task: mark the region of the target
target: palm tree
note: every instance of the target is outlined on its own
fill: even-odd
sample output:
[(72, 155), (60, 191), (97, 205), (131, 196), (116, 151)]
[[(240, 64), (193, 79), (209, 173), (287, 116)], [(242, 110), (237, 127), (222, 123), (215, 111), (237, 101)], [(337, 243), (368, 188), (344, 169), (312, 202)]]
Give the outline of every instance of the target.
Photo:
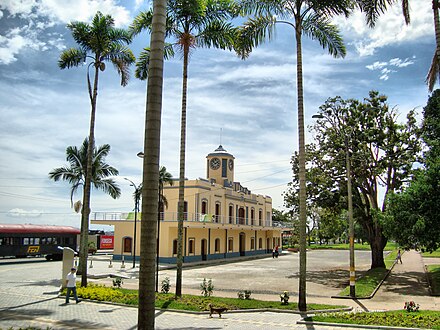
[(240, 0), (238, 4), (243, 15), (256, 15), (256, 17), (248, 20), (241, 29), (240, 36), (236, 49), (243, 59), (249, 56), (251, 51), (266, 39), (271, 39), (275, 30), (276, 23), (288, 24), (294, 29), (296, 41), (297, 63), (297, 94), (299, 149), (299, 218), (300, 270), (298, 308), (302, 311), (306, 311), (306, 225), (307, 221), (306, 200), (305, 155), (303, 88), (302, 53), (302, 38), (303, 34), (318, 41), (324, 49), (328, 49), (329, 53), (335, 57), (344, 57), (346, 52), (342, 39), (336, 26), (332, 25), (329, 18), (334, 15), (342, 14), (347, 16), (352, 8), (351, 1), (347, 0), (322, 1), (318, 0)]
[[(183, 59), (182, 93), (181, 110), (180, 168), (179, 177), (178, 222), (178, 242), (176, 288), (176, 296), (181, 296), (182, 279), (183, 249), (184, 194), (185, 170), (186, 117), (187, 105), (187, 87), (189, 56), (191, 51), (198, 47), (227, 49), (232, 50), (234, 42), (235, 30), (231, 24), (225, 21), (233, 17), (234, 6), (232, 0), (195, 0), (191, 1), (179, 0), (169, 0), (167, 8), (166, 37), (173, 39), (173, 43), (167, 45), (164, 50), (165, 57), (174, 53), (166, 50), (172, 47), (176, 48), (181, 52)], [(144, 12), (137, 16), (130, 28), (134, 36), (145, 29), (152, 30), (151, 12)], [(146, 63), (149, 56), (145, 55), (145, 63), (138, 65), (138, 69), (148, 67)]]
[[(89, 146), (88, 138), (85, 139), (79, 149), (75, 146), (70, 146), (66, 148), (66, 159), (69, 163), (69, 165), (53, 169), (49, 174), (49, 178), (57, 182), (61, 180), (66, 181), (71, 184), (71, 191), (70, 195), (71, 199), (71, 205), (73, 208), (73, 198), (79, 187), (84, 187), (87, 158), (88, 144)], [(120, 197), (121, 192), (119, 187), (113, 179), (109, 178), (111, 176), (117, 176), (119, 173), (117, 169), (105, 163), (105, 159), (110, 151), (110, 144), (105, 144), (94, 149), (92, 159), (92, 175), (91, 182), (96, 189), (101, 190), (115, 199)]]
[(150, 63), (148, 71), (146, 112), (144, 142), (142, 205), (141, 237), (140, 256), (139, 287), (138, 330), (155, 329), (155, 261), (158, 205), (159, 173), (160, 136), (163, 80), (164, 46), (166, 22), (166, 0), (154, 0), (153, 5), (150, 46)]
[[(128, 83), (129, 73), (129, 67), (135, 60), (134, 56), (131, 51), (125, 45), (131, 41), (130, 36), (127, 31), (120, 29), (114, 27), (114, 19), (110, 16), (97, 12), (93, 19), (91, 24), (80, 22), (73, 22), (67, 25), (79, 47), (67, 49), (61, 53), (58, 64), (61, 69), (82, 66), (87, 60), (91, 60), (87, 67), (87, 83), (91, 107), (91, 112), (89, 132), (89, 139), (87, 164), (85, 170), (85, 176), (83, 201), (81, 227), (80, 250), (80, 260), (81, 286), (87, 286), (87, 270), (88, 236), (90, 205), (90, 199), (92, 164), (92, 155), (95, 142), (94, 134), (99, 72), (105, 70), (105, 62), (111, 61), (121, 76), (121, 85), (124, 86)], [(89, 70), (92, 65), (94, 69), (93, 88), (89, 74)]]

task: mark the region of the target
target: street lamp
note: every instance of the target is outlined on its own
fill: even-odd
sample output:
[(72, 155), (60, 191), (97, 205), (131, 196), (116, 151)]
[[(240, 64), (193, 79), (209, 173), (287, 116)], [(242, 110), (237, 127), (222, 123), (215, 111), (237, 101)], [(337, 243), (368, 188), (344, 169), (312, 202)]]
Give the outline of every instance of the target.
[[(156, 272), (155, 287), (155, 291), (158, 292), (159, 272), (159, 256), (160, 248), (159, 250), (160, 236), (160, 214), (161, 196), (163, 196), (163, 183), (160, 182), (160, 177), (159, 180), (159, 186), (158, 207), (157, 229), (157, 237), (156, 258)], [(144, 158), (144, 153), (142, 152), (138, 152), (137, 155), (140, 158)]]
[(135, 204), (135, 208), (134, 229), (133, 256), (133, 268), (135, 268), (136, 256), (136, 239), (137, 233), (136, 229), (137, 221), (137, 215), (139, 207), (140, 194), (140, 190), (141, 186), (142, 185), (136, 186), (133, 181), (132, 181), (127, 178), (123, 178), (126, 180), (130, 182), (130, 186), (133, 186), (135, 190), (134, 194)]
[[(350, 295), (352, 298), (356, 298), (355, 289), (355, 262), (354, 239), (354, 225), (353, 212), (352, 195), (351, 172), (351, 165), (349, 152), (349, 148), (348, 135), (340, 130), (338, 128), (332, 121), (328, 120), (337, 132), (344, 134), (345, 156), (346, 166), (347, 188), (348, 209), (349, 227), (349, 249), (350, 269), (350, 273), (349, 277), (350, 281)], [(324, 119), (325, 117), (321, 114), (317, 114), (312, 116), (312, 118), (319, 119)]]

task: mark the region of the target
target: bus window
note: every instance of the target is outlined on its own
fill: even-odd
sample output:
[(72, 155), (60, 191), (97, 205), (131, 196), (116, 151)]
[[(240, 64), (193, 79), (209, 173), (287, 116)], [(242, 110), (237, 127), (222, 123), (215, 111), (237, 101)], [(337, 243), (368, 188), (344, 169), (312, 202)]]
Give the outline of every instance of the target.
[(35, 245), (39, 245), (40, 241), (40, 238), (36, 237), (35, 239), (34, 237), (34, 243)]
[(29, 242), (29, 238), (25, 237), (27, 238), (23, 238), (23, 245), (29, 245), (30, 243)]

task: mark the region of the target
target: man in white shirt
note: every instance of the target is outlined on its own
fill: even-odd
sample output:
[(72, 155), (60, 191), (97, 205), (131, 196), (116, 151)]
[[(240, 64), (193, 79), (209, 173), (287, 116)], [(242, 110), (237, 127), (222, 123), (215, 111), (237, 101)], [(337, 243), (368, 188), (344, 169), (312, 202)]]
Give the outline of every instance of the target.
[(71, 270), (66, 277), (66, 285), (67, 289), (66, 298), (66, 304), (70, 303), (69, 302), (70, 293), (73, 292), (74, 297), (76, 301), (76, 303), (79, 303), (76, 290), (76, 270), (75, 268), (71, 268)]

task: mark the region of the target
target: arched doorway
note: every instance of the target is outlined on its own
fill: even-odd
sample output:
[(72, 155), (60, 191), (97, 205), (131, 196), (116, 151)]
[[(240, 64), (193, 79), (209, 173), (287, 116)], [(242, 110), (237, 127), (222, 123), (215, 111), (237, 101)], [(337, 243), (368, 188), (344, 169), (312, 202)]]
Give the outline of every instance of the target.
[(242, 207), (240, 207), (238, 211), (238, 221), (239, 219), (238, 223), (243, 225), (247, 224), (245, 222), (245, 209)]
[(239, 236), (239, 250), (240, 256), (245, 256), (245, 252), (246, 244), (245, 246), (246, 241), (246, 237), (245, 233), (241, 232)]
[(271, 253), (272, 252), (272, 248), (270, 242), (270, 238), (267, 238), (266, 247), (266, 251), (267, 253)]
[(201, 252), (202, 260), (205, 261), (207, 260), (207, 241), (206, 239), (202, 239), (201, 242)]

